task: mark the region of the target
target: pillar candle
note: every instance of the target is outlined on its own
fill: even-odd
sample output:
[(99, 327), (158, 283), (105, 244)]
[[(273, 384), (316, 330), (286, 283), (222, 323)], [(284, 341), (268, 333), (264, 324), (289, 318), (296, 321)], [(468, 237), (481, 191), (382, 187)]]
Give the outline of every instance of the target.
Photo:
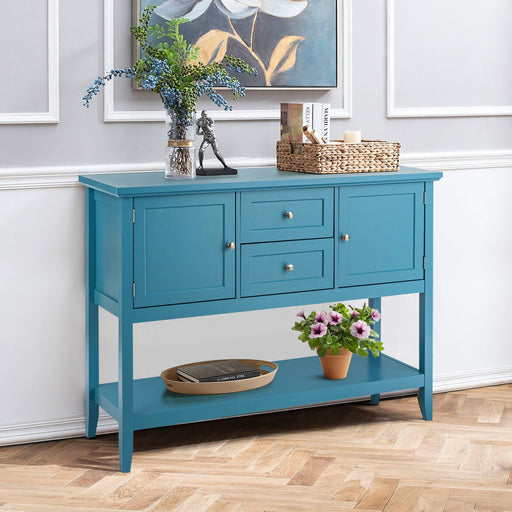
[(353, 130), (351, 131), (345, 131), (344, 134), (344, 142), (347, 143), (360, 143), (361, 141), (361, 131), (359, 130)]

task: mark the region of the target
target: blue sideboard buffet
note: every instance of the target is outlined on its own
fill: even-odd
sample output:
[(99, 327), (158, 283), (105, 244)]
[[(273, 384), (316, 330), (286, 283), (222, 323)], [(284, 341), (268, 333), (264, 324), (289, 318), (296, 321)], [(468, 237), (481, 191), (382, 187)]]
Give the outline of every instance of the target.
[[(421, 413), (425, 420), (432, 419), (432, 288), (433, 182), (440, 179), (443, 173), (403, 167), (398, 172), (325, 175), (312, 175), (267, 168), (242, 169), (236, 177), (199, 177), (194, 180), (164, 180), (164, 172), (88, 175), (78, 178), (86, 187), (87, 345), (86, 436), (95, 437), (100, 406), (119, 423), (120, 470), (130, 472), (135, 430), (332, 402), (343, 399), (370, 396), (372, 403), (378, 404), (380, 393), (418, 388)], [(384, 354), (377, 358), (353, 357), (348, 377), (338, 382), (324, 379), (316, 356), (279, 361), (279, 371), (271, 384), (239, 394), (209, 395), (178, 395), (168, 391), (160, 377), (133, 379), (133, 324), (139, 322), (366, 298), (372, 306), (380, 309), (382, 296), (419, 293), (419, 368), (415, 368)], [(99, 384), (99, 306), (118, 317), (118, 382)], [(162, 371), (176, 362), (168, 361)], [(390, 347), (392, 338), (382, 341)]]

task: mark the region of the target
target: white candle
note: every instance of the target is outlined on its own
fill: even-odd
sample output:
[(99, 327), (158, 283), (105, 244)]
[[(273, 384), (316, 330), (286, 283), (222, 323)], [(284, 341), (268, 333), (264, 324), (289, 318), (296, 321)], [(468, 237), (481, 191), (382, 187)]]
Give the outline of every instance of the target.
[(346, 130), (348, 131), (344, 131), (344, 142), (347, 143), (360, 143), (361, 141), (361, 131), (359, 130)]

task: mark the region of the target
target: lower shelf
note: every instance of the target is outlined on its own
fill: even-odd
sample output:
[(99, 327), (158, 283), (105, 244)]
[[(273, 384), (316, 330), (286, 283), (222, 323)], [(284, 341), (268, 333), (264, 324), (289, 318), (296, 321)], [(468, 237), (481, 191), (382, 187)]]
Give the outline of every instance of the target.
[[(323, 377), (317, 356), (278, 361), (279, 369), (273, 382), (264, 387), (239, 393), (216, 395), (180, 395), (168, 391), (160, 377), (134, 380), (134, 430), (223, 418), (331, 402), (375, 394), (424, 387), (424, 376), (419, 370), (386, 355), (374, 359), (371, 355), (365, 358), (354, 356), (347, 377), (342, 380), (328, 380)], [(118, 394), (118, 382), (99, 385), (95, 394), (96, 402), (115, 419), (119, 421)]]

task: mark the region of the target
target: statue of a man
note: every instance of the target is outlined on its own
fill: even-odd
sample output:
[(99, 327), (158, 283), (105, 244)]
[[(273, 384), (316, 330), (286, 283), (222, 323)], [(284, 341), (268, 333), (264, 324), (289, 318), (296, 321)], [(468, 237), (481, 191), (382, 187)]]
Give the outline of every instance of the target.
[(203, 110), (200, 117), (196, 122), (198, 135), (203, 135), (203, 140), (200, 145), (198, 153), (199, 163), (198, 171), (203, 169), (203, 163), (204, 152), (210, 145), (214, 153), (217, 158), (223, 165), (225, 169), (229, 169), (228, 165), (225, 162), (217, 147), (216, 138), (214, 132), (214, 123), (211, 117), (207, 116), (207, 112)]

